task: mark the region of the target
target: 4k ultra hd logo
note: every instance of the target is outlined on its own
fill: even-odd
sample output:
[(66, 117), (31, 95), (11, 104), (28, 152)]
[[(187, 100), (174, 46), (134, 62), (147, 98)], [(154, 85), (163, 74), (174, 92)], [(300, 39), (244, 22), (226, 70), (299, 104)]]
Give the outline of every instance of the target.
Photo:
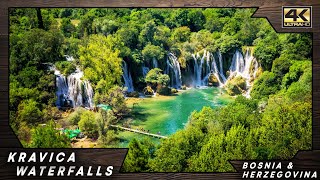
[(282, 12), (283, 20), (282, 27), (291, 27), (295, 28), (300, 27), (311, 28), (312, 26), (312, 7), (310, 6), (283, 6), (282, 8)]

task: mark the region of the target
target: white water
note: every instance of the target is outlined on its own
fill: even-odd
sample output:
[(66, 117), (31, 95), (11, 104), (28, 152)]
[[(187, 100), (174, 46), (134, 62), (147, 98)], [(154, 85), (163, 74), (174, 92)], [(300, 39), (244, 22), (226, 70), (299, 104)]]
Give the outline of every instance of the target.
[[(221, 75), (222, 80), (221, 80), (219, 75), (222, 74), (223, 76), (223, 72), (220, 72), (217, 67), (216, 61), (212, 53), (210, 53), (210, 57), (212, 58), (211, 70), (213, 74), (214, 74), (217, 79), (219, 83), (219, 86), (222, 87), (224, 85), (225, 79), (222, 79), (226, 77), (222, 76)], [(223, 68), (219, 69), (222, 70), (222, 69)]]
[[(234, 55), (232, 61), (229, 71), (230, 71), (230, 75), (228, 78), (228, 80), (236, 76), (240, 76), (247, 80), (246, 81), (247, 87), (253, 86), (252, 85), (250, 81), (256, 77), (256, 75), (258, 68), (258, 63), (257, 61), (252, 55), (249, 48), (247, 48), (245, 55), (245, 57), (237, 50)], [(250, 73), (250, 69), (253, 65), (253, 72)], [(252, 75), (253, 77), (250, 76)]]
[(56, 90), (57, 99), (56, 104), (58, 107), (62, 107), (66, 104), (63, 103), (66, 101), (70, 102), (71, 107), (77, 107), (81, 106), (91, 108), (93, 108), (93, 94), (94, 96), (93, 90), (90, 83), (87, 81), (80, 80), (83, 76), (83, 73), (79, 68), (73, 73), (67, 77), (60, 73), (59, 69), (58, 71), (54, 66), (51, 66), (51, 69), (54, 70), (54, 74), (56, 75), (56, 84), (57, 92)]
[[(184, 72), (186, 73), (190, 73), (192, 79), (192, 85), (196, 87), (207, 86), (210, 75), (214, 75), (217, 79), (220, 87), (222, 87), (231, 79), (236, 76), (240, 76), (245, 78), (247, 87), (247, 93), (250, 93), (250, 89), (252, 86), (252, 82), (256, 76), (257, 71), (259, 66), (257, 61), (252, 55), (249, 48), (245, 51), (244, 58), (242, 54), (239, 50), (236, 50), (232, 58), (231, 64), (229, 68), (229, 76), (227, 77), (223, 69), (224, 65), (222, 54), (218, 50), (215, 55), (205, 50), (201, 56), (199, 52), (192, 55), (193, 59), (193, 66), (188, 64)], [(143, 66), (141, 70), (144, 78), (151, 68), (162, 68), (165, 74), (168, 74), (170, 77), (170, 85), (175, 88), (179, 88), (183, 85), (181, 76), (182, 76), (181, 68), (179, 62), (177, 58), (173, 53), (169, 53), (164, 67), (160, 67), (156, 58), (154, 58), (148, 63)], [(128, 87), (128, 91), (133, 91), (132, 79), (126, 63), (123, 66), (123, 77), (125, 82), (125, 86)]]
[(64, 55), (64, 57), (65, 57), (67, 61), (74, 61), (74, 60), (73, 56), (68, 55)]
[(196, 86), (202, 86), (205, 84), (202, 81), (201, 77), (202, 75), (202, 70), (204, 61), (204, 57), (205, 58), (207, 53), (205, 49), (202, 57), (199, 62), (199, 60), (197, 60), (201, 57), (200, 56), (198, 52), (197, 55), (192, 54), (194, 61), (194, 76), (193, 85)]
[(213, 74), (217, 79), (219, 83), (219, 86), (223, 86), (226, 80), (226, 79), (223, 73), (222, 66), (222, 62), (221, 53), (219, 59), (220, 71), (217, 67), (217, 63), (212, 53), (208, 52), (209, 51), (204, 50), (204, 54), (199, 61), (200, 56), (198, 52), (197, 55), (193, 54), (192, 55), (194, 62), (193, 86), (198, 86), (196, 87), (203, 86), (207, 86), (208, 84), (208, 79), (211, 73), (212, 74)]
[(124, 80), (124, 84), (125, 82), (124, 86), (127, 88), (127, 92), (133, 92), (134, 90), (133, 82), (132, 79), (131, 74), (129, 70), (126, 62), (124, 61), (123, 60), (122, 67), (123, 72), (122, 76)]
[[(170, 76), (171, 86), (175, 88), (180, 88), (182, 84), (181, 77), (181, 72), (180, 65), (177, 58), (174, 54), (170, 53), (169, 54), (167, 58), (167, 64), (165, 72), (167, 74)], [(171, 76), (169, 75), (172, 74)]]

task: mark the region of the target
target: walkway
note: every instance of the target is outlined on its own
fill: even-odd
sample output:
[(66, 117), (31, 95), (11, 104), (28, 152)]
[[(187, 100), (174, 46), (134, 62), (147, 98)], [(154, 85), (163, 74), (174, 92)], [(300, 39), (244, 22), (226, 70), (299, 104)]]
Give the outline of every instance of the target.
[(133, 132), (146, 135), (157, 138), (167, 138), (166, 136), (158, 135), (159, 134), (154, 134), (138, 130), (130, 128), (128, 128), (116, 125), (109, 125), (112, 127), (124, 130)]

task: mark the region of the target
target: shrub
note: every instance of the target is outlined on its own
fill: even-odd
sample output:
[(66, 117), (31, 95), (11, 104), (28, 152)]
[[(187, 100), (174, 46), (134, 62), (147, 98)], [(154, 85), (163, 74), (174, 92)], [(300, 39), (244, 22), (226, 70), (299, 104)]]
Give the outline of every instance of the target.
[(149, 86), (148, 86), (144, 88), (143, 91), (145, 95), (153, 95), (154, 93), (153, 89)]
[(85, 109), (80, 107), (79, 107), (75, 109), (75, 111), (70, 114), (67, 119), (69, 123), (73, 125), (77, 125), (79, 122), (81, 118), (82, 113), (86, 110)]
[(97, 135), (98, 131), (98, 127), (94, 117), (95, 117), (93, 112), (89, 111), (84, 111), (81, 115), (80, 121), (79, 121), (78, 125), (81, 131), (82, 131), (86, 134), (91, 137), (95, 137)]
[(255, 82), (251, 92), (251, 97), (258, 99), (260, 99), (264, 97), (268, 97), (269, 95), (274, 94), (280, 89), (279, 82), (278, 82), (279, 80), (273, 72), (265, 71)]
[(228, 94), (233, 96), (234, 95), (243, 94), (241, 93), (245, 90), (246, 86), (246, 82), (245, 79), (240, 76), (236, 76), (236, 77), (228, 81), (226, 85), (226, 89)]
[(59, 61), (55, 63), (56, 68), (59, 70), (60, 70), (60, 72), (66, 76), (70, 75), (72, 73), (76, 70), (76, 66), (71, 62), (67, 61)]

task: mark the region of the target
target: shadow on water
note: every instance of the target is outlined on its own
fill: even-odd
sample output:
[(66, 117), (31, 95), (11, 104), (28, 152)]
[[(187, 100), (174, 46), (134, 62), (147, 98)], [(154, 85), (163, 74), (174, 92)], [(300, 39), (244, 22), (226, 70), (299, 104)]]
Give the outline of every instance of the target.
[[(150, 117), (151, 113), (146, 112), (147, 108), (139, 106), (140, 105), (137, 105), (131, 108), (131, 116), (128, 117), (134, 120), (140, 120), (138, 121), (143, 122), (147, 121), (148, 117)], [(135, 123), (131, 124), (134, 125), (138, 125)]]

